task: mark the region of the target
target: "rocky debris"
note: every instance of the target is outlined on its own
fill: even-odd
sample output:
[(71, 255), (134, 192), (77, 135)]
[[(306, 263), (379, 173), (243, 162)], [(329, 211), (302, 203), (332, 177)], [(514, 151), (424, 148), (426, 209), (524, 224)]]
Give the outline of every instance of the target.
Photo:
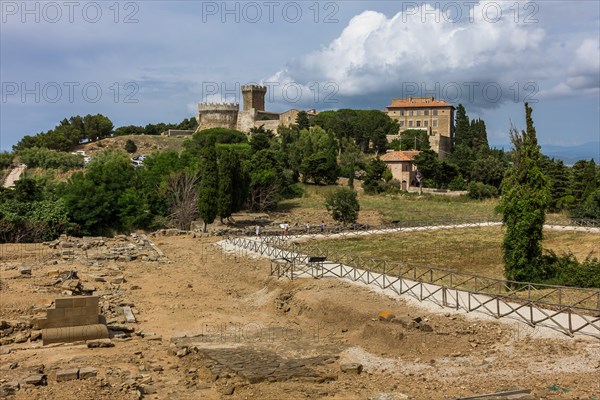
[(290, 304), (289, 303), (293, 297), (293, 293), (289, 292), (284, 292), (279, 295), (275, 300), (275, 305), (277, 309), (285, 313), (289, 312), (291, 308)]
[(345, 373), (359, 375), (363, 370), (363, 365), (359, 363), (344, 363), (340, 364), (340, 370)]
[(422, 317), (418, 317), (411, 319), (399, 317), (392, 317), (389, 321), (393, 323), (398, 324), (407, 329), (418, 329), (424, 332), (433, 332), (433, 328), (430, 324), (426, 323)]
[(30, 277), (32, 273), (32, 271), (31, 267), (27, 266), (21, 266), (20, 268), (19, 266), (19, 271), (21, 275), (21, 276), (25, 276)]
[(378, 315), (378, 319), (381, 321), (385, 321), (390, 322), (396, 316), (392, 313), (387, 311), (380, 311)]
[(17, 382), (5, 382), (7, 383), (3, 383), (0, 387), (0, 397), (7, 397), (13, 395), (17, 394), (16, 393), (20, 388), (20, 384)]
[(35, 341), (40, 340), (41, 336), (40, 331), (31, 329), (34, 327), (32, 323), (28, 321), (20, 321), (14, 322), (4, 321), (0, 321), (0, 345), (3, 346), (15, 343), (24, 343), (28, 341)]
[(102, 262), (108, 260), (123, 262), (141, 261), (145, 262), (166, 261), (163, 253), (144, 235), (131, 234), (130, 236), (118, 235), (113, 238), (95, 237), (88, 237), (78, 238), (61, 235), (58, 239), (51, 242), (44, 243), (56, 252), (52, 254), (57, 258), (67, 261), (72, 260), (86, 260), (92, 262)]
[(87, 344), (86, 342), (88, 348), (99, 348), (114, 347), (114, 343), (109, 339), (97, 339), (95, 340), (87, 341)]

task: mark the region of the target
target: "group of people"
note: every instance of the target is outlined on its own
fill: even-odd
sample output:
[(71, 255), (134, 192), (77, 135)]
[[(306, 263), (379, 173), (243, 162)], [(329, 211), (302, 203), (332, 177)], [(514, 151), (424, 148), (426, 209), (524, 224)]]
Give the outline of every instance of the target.
[[(289, 223), (285, 222), (279, 225), (282, 230), (282, 234), (285, 236), (289, 235)], [(255, 227), (255, 232), (256, 236), (260, 236), (261, 232), (261, 226), (257, 224)], [(324, 232), (325, 230), (326, 225), (325, 224), (322, 220), (319, 226), (320, 232)], [(306, 229), (306, 233), (310, 233), (311, 231), (311, 227), (310, 223), (306, 223), (305, 227)]]

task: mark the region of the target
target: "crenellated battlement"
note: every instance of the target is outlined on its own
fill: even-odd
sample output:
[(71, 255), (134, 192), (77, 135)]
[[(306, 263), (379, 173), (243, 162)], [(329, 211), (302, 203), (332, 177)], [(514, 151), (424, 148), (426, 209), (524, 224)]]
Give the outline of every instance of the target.
[(261, 85), (242, 85), (241, 87), (241, 91), (243, 92), (248, 91), (261, 92), (265, 92), (266, 94), (267, 88), (268, 87)]
[(239, 112), (239, 103), (210, 103), (202, 102), (198, 104), (198, 108), (199, 112), (207, 112), (222, 111), (226, 111)]

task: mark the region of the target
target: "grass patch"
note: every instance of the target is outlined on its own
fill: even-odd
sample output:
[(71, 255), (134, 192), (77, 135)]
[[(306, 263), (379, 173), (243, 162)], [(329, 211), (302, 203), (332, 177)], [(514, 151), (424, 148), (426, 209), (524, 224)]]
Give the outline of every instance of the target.
[[(374, 211), (382, 213), (391, 221), (395, 221), (400, 223), (410, 221), (437, 222), (450, 219), (473, 219), (498, 220), (499, 216), (495, 214), (494, 210), (497, 204), (497, 200), (474, 201), (464, 196), (455, 197), (431, 195), (427, 194), (420, 196), (413, 194), (385, 195), (365, 195), (359, 189), (358, 194), (361, 211)], [(289, 199), (281, 201), (278, 207), (279, 211), (287, 212), (295, 209), (308, 210), (324, 210), (325, 196), (340, 186), (326, 186), (304, 185), (304, 195), (300, 198)]]

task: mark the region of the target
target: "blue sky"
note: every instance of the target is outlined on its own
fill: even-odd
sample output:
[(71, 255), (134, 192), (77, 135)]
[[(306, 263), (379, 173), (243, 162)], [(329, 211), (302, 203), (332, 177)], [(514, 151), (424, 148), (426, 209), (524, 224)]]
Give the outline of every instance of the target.
[(470, 117), (485, 119), (491, 144), (507, 144), (510, 123), (524, 127), (523, 100), (527, 97), (534, 108), (534, 119), (541, 144), (572, 146), (600, 140), (600, 3), (595, 1), (545, 2), (451, 1), (422, 2), (380, 1), (258, 1), (254, 2), (188, 1), (27, 2), (2, 0), (0, 42), (0, 150), (9, 150), (22, 136), (49, 130), (67, 116), (100, 113), (109, 116), (116, 126), (178, 121), (195, 115), (198, 101), (241, 101), (235, 90), (239, 85), (254, 82), (267, 84), (271, 90), (267, 108), (274, 111), (298, 108), (334, 109), (339, 108), (383, 109), (395, 97), (429, 94), (466, 107)]

